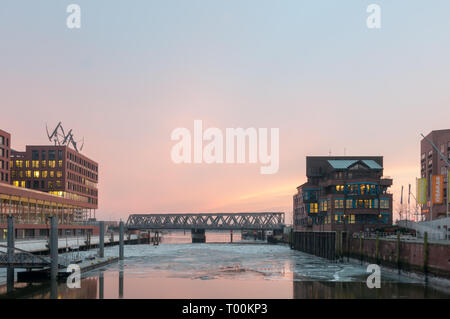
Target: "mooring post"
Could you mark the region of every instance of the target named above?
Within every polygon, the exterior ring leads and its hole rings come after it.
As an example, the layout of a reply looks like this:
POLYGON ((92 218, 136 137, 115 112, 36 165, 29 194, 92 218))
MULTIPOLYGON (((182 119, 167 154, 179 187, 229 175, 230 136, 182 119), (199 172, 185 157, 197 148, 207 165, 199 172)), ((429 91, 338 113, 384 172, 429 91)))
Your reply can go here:
POLYGON ((293 228, 291 228, 289 235, 289 239, 290 249, 293 249, 294 247, 293 232, 293 228))
POLYGON ((14 226, 14 221, 12 216, 8 216, 7 219, 7 260, 8 264, 7 271, 7 292, 11 292, 14 288, 14 267, 10 265, 12 265, 14 257, 14 239, 15 235, 14 226))
POLYGON ((104 221, 100 221, 99 224, 99 257, 102 258, 104 257, 104 221))
POLYGON ((398 273, 400 273, 401 267, 400 248, 400 244, 401 244, 400 240, 401 236, 400 237, 400 232, 398 232, 397 235, 397 263, 398 273))
POLYGON ((349 262, 350 252, 350 239, 349 232, 347 232, 346 235, 346 246, 347 262, 349 262))
POLYGON ((427 274, 428 266, 428 232, 425 232, 424 235, 424 258, 423 263, 424 273, 427 274))
POLYGON ((336 248, 337 248, 336 251, 337 249, 336 256, 337 254, 337 259, 340 260, 341 252, 341 247, 342 247, 341 243, 342 235, 341 230, 338 230, 337 234, 336 232, 337 237, 336 248))
POLYGON ((376 235, 376 245, 375 254, 376 262, 378 265, 379 261, 379 233, 377 230, 376 235))
POLYGON ((233 243, 233 230, 230 230, 230 242, 233 243))
POLYGON ((57 219, 54 215, 50 217, 51 222, 50 235, 50 244, 51 266, 51 271, 50 275, 51 280, 55 280, 57 279, 58 271, 58 224, 57 219))
POLYGON ((12 216, 8 216, 7 219, 7 252, 8 264, 10 264, 13 262, 14 250, 14 239, 15 235, 14 226, 14 221, 12 216))
POLYGON ((119 259, 122 260, 124 259, 124 226, 123 221, 120 221, 119 228, 119 259))
POLYGON ((363 262, 363 234, 364 233, 360 232, 360 237, 359 235, 360 243, 359 247, 360 259, 362 265, 363 262))

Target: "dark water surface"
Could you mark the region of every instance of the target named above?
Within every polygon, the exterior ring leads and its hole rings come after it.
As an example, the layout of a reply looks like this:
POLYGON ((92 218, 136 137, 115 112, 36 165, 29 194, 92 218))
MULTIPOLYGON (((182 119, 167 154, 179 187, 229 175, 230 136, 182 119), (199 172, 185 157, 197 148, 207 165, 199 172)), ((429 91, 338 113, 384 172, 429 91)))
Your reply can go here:
MULTIPOLYGON (((369 274, 364 266, 348 263, 334 263, 327 260, 292 250, 287 245, 269 245, 261 242, 257 243, 240 240, 240 234, 234 234, 235 243, 229 244, 229 233, 207 233, 207 244, 191 244, 190 232, 178 232, 163 236, 163 242, 159 246, 143 245, 125 246, 125 261, 83 274, 80 289, 70 289, 64 282, 57 285, 16 283, 13 293, 6 294, 6 285, 0 287, 0 296, 4 298, 85 298, 89 299, 106 298, 181 298, 185 299, 208 298, 376 298, 450 298, 448 294, 425 285, 423 282, 403 276, 382 272, 381 289, 369 289, 365 283, 369 274)), ((118 246, 105 249, 105 256, 118 256, 118 246)))

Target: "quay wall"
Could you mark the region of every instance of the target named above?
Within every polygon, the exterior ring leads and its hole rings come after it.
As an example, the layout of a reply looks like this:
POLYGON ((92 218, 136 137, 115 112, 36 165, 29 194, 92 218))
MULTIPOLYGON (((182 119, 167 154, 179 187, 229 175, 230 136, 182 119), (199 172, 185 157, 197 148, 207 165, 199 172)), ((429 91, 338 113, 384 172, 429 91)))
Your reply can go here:
POLYGON ((429 242, 427 238, 420 240, 402 240, 398 235, 397 239, 353 237, 344 232, 333 232, 295 231, 291 233, 290 240, 290 248, 332 260, 343 260, 352 258, 364 262, 377 264, 407 272, 412 272, 450 279, 450 241, 444 242, 429 242))
POLYGON ((430 274, 436 276, 450 279, 450 243, 436 243, 413 241, 404 241, 392 239, 358 238, 349 238, 348 243, 348 249, 344 243, 345 250, 342 253, 352 258, 361 260, 365 262, 375 263, 408 272, 414 272, 422 274, 430 274))

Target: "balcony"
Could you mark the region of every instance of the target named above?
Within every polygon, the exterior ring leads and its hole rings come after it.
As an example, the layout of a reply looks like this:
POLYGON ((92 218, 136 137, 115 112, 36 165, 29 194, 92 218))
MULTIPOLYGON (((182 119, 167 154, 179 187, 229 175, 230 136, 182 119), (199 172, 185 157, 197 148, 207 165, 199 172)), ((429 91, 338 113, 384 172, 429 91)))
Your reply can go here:
POLYGON ((391 186, 393 183, 393 178, 388 176, 383 176, 380 180, 380 185, 385 186, 391 186))

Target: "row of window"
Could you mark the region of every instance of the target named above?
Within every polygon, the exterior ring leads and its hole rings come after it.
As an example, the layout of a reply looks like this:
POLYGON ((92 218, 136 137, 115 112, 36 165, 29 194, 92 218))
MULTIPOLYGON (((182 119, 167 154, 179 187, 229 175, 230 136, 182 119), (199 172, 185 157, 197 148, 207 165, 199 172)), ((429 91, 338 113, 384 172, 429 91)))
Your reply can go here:
POLYGON ((51 150, 40 150, 42 151, 36 150, 32 150, 32 160, 34 161, 45 160, 43 161, 47 160, 47 153, 48 155, 48 160, 56 160, 56 153, 57 155, 57 159, 59 160, 63 160, 63 151, 61 150, 51 150))
MULTIPOLYGON (((344 199, 334 199, 334 209, 345 209, 343 208, 351 209, 379 209, 377 208, 385 209, 389 209, 390 205, 390 199, 347 199, 345 202, 346 206, 344 206, 344 199)), ((319 203, 306 203, 305 205, 307 213, 312 213, 325 212, 332 208, 330 199, 326 200, 320 200, 319 203)))
POLYGON ((0 148, 0 157, 3 157, 8 159, 9 157, 9 149, 0 148))
POLYGON ((80 202, 90 203, 93 204, 97 204, 97 199, 84 196, 73 193, 61 191, 51 191, 48 193, 61 197, 72 200, 80 202))
POLYGON ((27 188, 40 189, 51 189, 58 188, 58 189, 62 187, 62 182, 61 180, 53 181, 47 181, 47 182, 43 180, 39 181, 39 180, 30 181, 30 180, 25 181, 21 180, 23 181, 13 180, 13 185, 17 187, 27 188))
POLYGON ((335 186, 335 193, 341 193, 357 195, 377 195, 380 193, 379 190, 379 186, 376 184, 351 183, 353 184, 339 185, 335 186))
MULTIPOLYGON (((14 160, 16 161, 11 161, 11 167, 14 168, 23 168, 25 163, 25 168, 30 168, 30 164, 31 164, 31 168, 39 168, 41 165, 42 169, 47 167, 47 161, 45 160, 40 161, 38 160, 27 161, 19 160, 14 160)), ((63 166, 63 162, 64 161, 60 160, 57 162, 54 160, 49 160, 48 163, 48 167, 51 168, 56 168, 56 163, 58 163, 57 167, 62 168, 63 166)))
POLYGON ((79 166, 69 162, 67 166, 68 166, 69 169, 87 177, 96 180, 98 180, 98 175, 87 170, 79 166))
POLYGON ((69 159, 74 162, 79 164, 87 168, 96 172, 98 172, 98 167, 95 165, 90 163, 90 162, 83 159, 75 155, 74 155, 70 152, 68 152, 67 157, 69 159))
MULTIPOLYGON (((323 218, 319 218, 313 217, 312 223, 316 225, 327 224, 387 224, 390 222, 389 213, 382 213, 377 215, 359 214, 350 214, 344 215, 342 214, 328 215, 323 218)), ((295 218, 294 224, 298 226, 308 224, 308 218, 295 218)))
POLYGON ((68 172, 67 177, 68 175, 68 180, 70 180, 80 184, 83 184, 89 187, 96 188, 97 188, 97 183, 92 182, 78 175, 68 172))
POLYGON ((9 178, 9 174, 8 173, 0 172, 0 181, 4 182, 8 182, 9 178))
POLYGON ((34 170, 36 171, 27 170, 25 171, 11 171, 11 178, 33 178, 53 178, 58 177, 56 178, 61 178, 63 174, 61 170, 56 171, 50 170, 52 171, 42 171, 34 170))
POLYGON ((98 192, 97 190, 93 190, 79 185, 68 182, 68 190, 70 190, 93 196, 97 197, 98 192))
POLYGON ((0 146, 2 146, 6 145, 6 147, 9 147, 9 138, 4 137, 6 136, 1 135, 0 138, 0 146))

